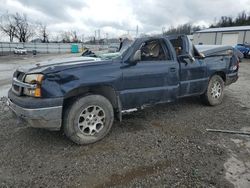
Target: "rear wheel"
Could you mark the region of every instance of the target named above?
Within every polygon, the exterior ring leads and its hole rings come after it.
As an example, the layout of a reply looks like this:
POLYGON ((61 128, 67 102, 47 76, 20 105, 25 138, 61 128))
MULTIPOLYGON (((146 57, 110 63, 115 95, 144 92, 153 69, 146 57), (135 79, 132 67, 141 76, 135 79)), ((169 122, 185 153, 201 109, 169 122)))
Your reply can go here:
POLYGON ((65 111, 65 115, 63 124, 64 132, 68 138, 69 138, 74 142, 78 144, 88 144, 96 142, 100 140, 106 136, 110 130, 112 126, 114 117, 113 108, 109 100, 102 96, 98 95, 89 95, 78 99, 65 111))
POLYGON ((222 103, 223 98, 224 94, 224 82, 222 78, 218 75, 213 75, 210 80, 206 91, 201 97, 204 103, 208 105, 214 106, 222 103))

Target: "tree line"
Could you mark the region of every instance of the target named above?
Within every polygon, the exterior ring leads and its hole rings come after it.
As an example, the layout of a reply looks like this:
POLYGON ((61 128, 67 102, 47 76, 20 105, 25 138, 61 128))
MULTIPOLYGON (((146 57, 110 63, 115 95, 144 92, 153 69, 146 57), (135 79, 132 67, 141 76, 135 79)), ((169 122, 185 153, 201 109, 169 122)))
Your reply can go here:
POLYGON ((250 13, 247 13, 244 11, 240 13, 235 17, 227 16, 223 16, 215 23, 210 25, 210 28, 219 27, 226 27, 239 26, 243 26, 250 25, 250 13))
POLYGON ((171 26, 166 32, 163 32, 163 34, 167 35, 178 34, 182 34, 191 35, 193 32, 198 31, 202 29, 203 28, 199 26, 195 26, 189 23, 185 23, 187 24, 180 25, 176 27, 171 26))
MULTIPOLYGON (((0 32, 6 36, 8 36, 10 42, 12 42, 16 40, 20 42, 29 42, 32 37, 36 37, 39 41, 40 42, 44 43, 48 43, 50 34, 47 28, 47 25, 41 22, 37 21, 33 21, 29 20, 26 14, 22 14, 18 13, 12 14, 7 12, 0 16, 0 32)), ((57 38, 56 42, 60 41, 65 43, 72 42, 79 42, 76 32, 77 31, 62 31, 57 38)))
MULTIPOLYGON (((217 21, 209 26, 209 28, 221 27, 225 27, 240 26, 250 25, 250 13, 247 13, 244 11, 240 13, 235 17, 227 16, 223 16, 217 21)), ((197 26, 192 25, 194 24, 186 23, 187 24, 179 25, 176 27, 171 26, 168 30, 163 33, 167 35, 176 34, 184 34, 189 35, 193 33, 202 29, 205 29, 205 27, 197 26)))
MULTIPOLYGON (((16 39, 20 42, 28 42, 32 37, 36 36, 44 43, 49 41, 49 33, 46 24, 39 22, 31 22, 25 14, 18 14, 20 13, 10 14, 8 12, 0 16, 0 31, 4 34, 9 37, 9 41, 12 42, 16 39)), ((239 26, 250 25, 250 14, 244 11, 240 13, 235 17, 227 16, 223 16, 217 21, 209 26, 209 28, 239 26)), ((167 31, 163 31, 163 34, 167 35, 176 34, 184 34, 189 35, 206 27, 196 26, 190 23, 185 24, 179 25, 176 27, 171 26, 167 31)), ((75 31, 63 31, 58 38, 61 38, 60 42, 79 42, 77 35, 75 31)))
POLYGON ((34 23, 30 22, 25 14, 21 14, 17 13, 13 14, 5 13, 0 18, 0 28, 1 32, 9 37, 9 41, 11 42, 15 39, 16 39, 20 42, 26 42, 32 37, 36 35, 40 37, 42 40, 42 42, 48 42, 48 34, 46 25, 39 22, 34 23))

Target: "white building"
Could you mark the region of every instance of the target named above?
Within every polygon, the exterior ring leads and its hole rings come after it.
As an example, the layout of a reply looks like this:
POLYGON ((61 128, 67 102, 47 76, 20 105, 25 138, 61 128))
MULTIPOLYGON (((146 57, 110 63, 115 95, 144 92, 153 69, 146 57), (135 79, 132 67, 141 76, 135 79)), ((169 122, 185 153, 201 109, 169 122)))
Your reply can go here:
POLYGON ((243 44, 245 43, 250 44, 250 26, 239 26, 235 27, 230 27, 212 28, 206 29, 199 31, 195 32, 193 37, 193 41, 195 45, 199 44, 210 45, 230 45, 243 44))

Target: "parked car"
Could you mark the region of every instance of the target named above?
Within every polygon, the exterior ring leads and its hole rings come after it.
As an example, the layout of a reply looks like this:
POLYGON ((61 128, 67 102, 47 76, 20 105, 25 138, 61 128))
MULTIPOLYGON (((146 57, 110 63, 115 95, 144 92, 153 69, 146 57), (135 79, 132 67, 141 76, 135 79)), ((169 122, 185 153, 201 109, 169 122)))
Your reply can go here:
POLYGON ((249 58, 250 56, 250 47, 244 44, 238 44, 234 47, 241 52, 244 56, 245 58, 249 58))
POLYGON ((110 53, 114 53, 119 51, 119 45, 112 44, 114 45, 110 45, 108 48, 108 52, 110 53))
POLYGON ((8 94, 8 105, 18 117, 26 121, 28 126, 53 130, 63 130, 67 137, 77 144, 89 144, 100 140, 106 136, 110 130, 112 126, 114 118, 122 121, 122 113, 128 110, 163 103, 174 101, 180 98, 192 96, 200 96, 205 103, 212 106, 222 103, 224 92, 224 87, 235 82, 238 78, 239 63, 233 47, 220 47, 198 51, 184 34, 179 36, 163 37, 151 37, 139 38, 119 52, 103 58, 81 57, 42 62, 35 66, 19 69, 14 73, 12 87, 8 94))
POLYGON ((21 54, 19 55, 27 54, 27 49, 26 49, 22 47, 16 47, 14 50, 14 54, 21 54))

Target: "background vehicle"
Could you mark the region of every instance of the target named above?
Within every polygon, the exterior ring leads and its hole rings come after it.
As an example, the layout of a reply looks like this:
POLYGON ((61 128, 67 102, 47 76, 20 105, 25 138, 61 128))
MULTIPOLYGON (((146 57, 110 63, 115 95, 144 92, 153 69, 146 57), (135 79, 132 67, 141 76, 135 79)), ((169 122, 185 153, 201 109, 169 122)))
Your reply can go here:
POLYGON ((136 39, 134 42, 121 49, 120 52, 112 54, 103 58, 101 56, 94 61, 92 57, 83 57, 57 60, 39 63, 34 67, 28 67, 25 69, 19 69, 14 73, 12 89, 8 93, 9 98, 8 103, 10 107, 18 116, 26 121, 29 126, 56 130, 63 129, 66 135, 74 142, 80 144, 86 144, 93 143, 105 137, 108 133, 113 123, 114 117, 121 121, 123 111, 135 108, 139 108, 160 103, 164 103, 174 101, 179 98, 191 96, 200 96, 205 103, 212 106, 220 104, 223 99, 224 87, 234 82, 238 79, 238 72, 239 64, 237 56, 233 47, 227 46, 203 49, 199 52, 185 35, 162 37, 149 37, 136 39))
POLYGON ((108 48, 108 52, 110 53, 114 53, 119 51, 119 45, 112 44, 114 45, 110 45, 108 48))
POLYGON ((234 47, 237 49, 243 54, 245 58, 249 58, 250 56, 250 47, 248 45, 242 44, 238 44, 234 47))
POLYGON ((22 47, 16 47, 14 50, 14 54, 18 54, 23 55, 27 54, 27 49, 26 49, 22 47))

